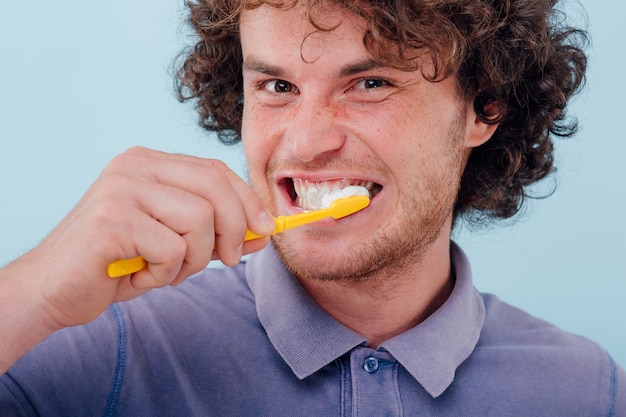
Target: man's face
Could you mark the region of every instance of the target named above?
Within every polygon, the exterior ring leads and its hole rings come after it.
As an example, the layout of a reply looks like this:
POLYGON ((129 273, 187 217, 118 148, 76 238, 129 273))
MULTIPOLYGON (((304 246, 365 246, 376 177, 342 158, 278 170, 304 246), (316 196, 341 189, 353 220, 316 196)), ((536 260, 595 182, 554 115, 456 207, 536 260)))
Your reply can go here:
POLYGON ((425 255, 433 243, 449 239, 453 206, 468 149, 487 139, 475 133, 475 116, 470 106, 461 100, 453 77, 435 83, 425 80, 420 71, 408 72, 377 65, 363 45, 364 23, 359 18, 336 7, 327 8, 316 18, 328 26, 338 26, 330 32, 317 32, 306 20, 303 7, 298 6, 285 11, 264 6, 243 12, 240 25, 243 56, 244 106, 242 134, 251 184, 275 215, 298 213, 319 190, 353 184, 369 186, 373 197, 368 208, 340 220, 325 220, 282 233, 274 237, 274 244, 287 267, 299 277, 325 279, 360 279, 407 265, 425 255))

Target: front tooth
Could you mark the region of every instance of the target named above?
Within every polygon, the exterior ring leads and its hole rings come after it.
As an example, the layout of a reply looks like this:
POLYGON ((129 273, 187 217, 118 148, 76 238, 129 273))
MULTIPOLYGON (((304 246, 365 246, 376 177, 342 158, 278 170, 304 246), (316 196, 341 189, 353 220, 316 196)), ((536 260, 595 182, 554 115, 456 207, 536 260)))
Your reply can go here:
POLYGON ((332 202, 337 199, 357 195, 370 196, 370 191, 373 187, 373 183, 368 181, 356 181, 345 179, 334 181, 311 182, 300 178, 293 178, 293 186, 297 196, 296 200, 296 204, 304 210, 312 210, 329 207, 332 202))
POLYGON ((346 186, 348 187, 338 189, 330 193, 323 195, 320 208, 328 208, 334 200, 347 197, 360 195, 369 197, 369 192, 366 187, 360 186, 346 186))
POLYGON ((306 200, 304 206, 303 204, 303 208, 307 208, 310 209, 316 207, 319 202, 319 189, 315 186, 310 184, 307 190, 305 200, 306 200))
POLYGON ((317 183, 319 199, 321 200, 321 197, 326 194, 330 193, 336 186, 336 184, 327 182, 323 182, 321 183, 319 182, 317 183))

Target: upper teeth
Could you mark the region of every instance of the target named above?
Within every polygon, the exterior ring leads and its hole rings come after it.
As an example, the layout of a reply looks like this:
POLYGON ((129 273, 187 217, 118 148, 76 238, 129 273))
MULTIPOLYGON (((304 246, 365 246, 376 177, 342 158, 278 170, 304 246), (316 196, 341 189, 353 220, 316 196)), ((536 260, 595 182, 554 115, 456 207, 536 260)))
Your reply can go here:
POLYGON ((304 210, 315 210, 329 207, 332 202, 337 199, 357 195, 370 196, 370 192, 373 186, 372 182, 349 180, 345 179, 336 181, 311 181, 294 178, 293 181, 295 191, 297 195, 296 204, 304 210))

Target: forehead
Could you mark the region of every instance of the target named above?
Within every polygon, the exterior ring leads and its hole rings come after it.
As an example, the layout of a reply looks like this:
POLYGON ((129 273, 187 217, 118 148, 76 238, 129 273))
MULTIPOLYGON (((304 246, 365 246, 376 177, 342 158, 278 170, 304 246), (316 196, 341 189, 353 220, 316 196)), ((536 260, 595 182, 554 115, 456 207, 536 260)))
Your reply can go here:
POLYGON ((330 52, 341 50, 342 54, 353 53, 358 55, 369 54, 363 43, 363 38, 365 31, 365 23, 363 19, 348 11, 336 5, 326 5, 315 9, 315 23, 322 22, 323 27, 316 27, 309 20, 309 12, 303 4, 299 3, 292 7, 281 9, 264 5, 254 9, 242 11, 240 22, 240 32, 243 55, 270 55, 275 52, 280 55, 275 58, 286 59, 296 56, 307 62, 314 62, 330 52))
POLYGON ((240 17, 240 22, 252 18, 257 19, 263 16, 271 19, 278 23, 287 24, 290 22, 296 22, 301 32, 305 32, 312 21, 317 29, 330 31, 344 20, 350 16, 357 17, 354 13, 342 6, 332 2, 311 2, 297 1, 292 3, 277 5, 270 3, 264 3, 249 7, 244 6, 241 10, 240 17), (305 26, 304 23, 310 23, 305 26))

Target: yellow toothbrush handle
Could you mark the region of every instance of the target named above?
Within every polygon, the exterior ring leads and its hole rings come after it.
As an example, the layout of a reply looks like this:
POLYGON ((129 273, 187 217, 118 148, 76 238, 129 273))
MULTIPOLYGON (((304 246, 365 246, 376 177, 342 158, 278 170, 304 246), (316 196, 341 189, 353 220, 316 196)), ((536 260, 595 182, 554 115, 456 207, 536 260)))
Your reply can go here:
MULTIPOLYGON (((268 236, 265 236, 259 235, 249 230, 247 230, 246 233, 244 240, 245 241, 247 241, 261 238, 266 237, 268 236)), ((276 230, 270 234, 271 235, 272 235, 276 234, 276 230)))
MULTIPOLYGON (((107 275, 111 278, 117 278, 135 273, 147 268, 147 263, 143 257, 137 256, 138 257, 127 259, 120 259, 110 263, 107 267, 107 275)), ((245 238, 246 241, 260 238, 265 236, 258 235, 248 229, 245 238)))
MULTIPOLYGON (((329 208, 311 211, 288 216, 278 216, 275 220, 276 226, 274 231, 271 235, 296 227, 330 217, 337 219, 359 211, 369 205, 369 198, 364 196, 353 196, 335 200, 331 204, 329 208)), ((140 256, 129 259, 116 260, 107 266, 107 275, 111 278, 117 278, 137 272, 147 267, 147 262, 140 256)), ((244 240, 246 241, 264 237, 247 230, 244 240)))
POLYGON ((134 273, 142 270, 146 268, 147 264, 143 257, 139 256, 134 258, 118 260, 109 264, 107 268, 107 275, 111 278, 116 278, 134 273))

